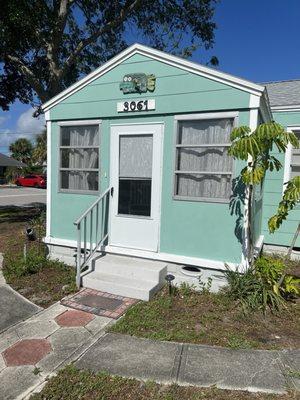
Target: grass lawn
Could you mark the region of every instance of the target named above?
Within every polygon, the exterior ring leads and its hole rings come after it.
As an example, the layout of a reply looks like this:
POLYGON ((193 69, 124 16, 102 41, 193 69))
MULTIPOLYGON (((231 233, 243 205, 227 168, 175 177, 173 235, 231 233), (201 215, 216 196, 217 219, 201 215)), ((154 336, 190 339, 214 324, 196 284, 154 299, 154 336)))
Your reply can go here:
POLYGON ((300 348, 300 302, 289 303, 287 309, 276 315, 269 313, 264 317, 261 312, 253 312, 249 315, 244 315, 241 309, 238 305, 223 294, 215 294, 195 292, 187 288, 183 290, 177 290, 173 297, 170 297, 165 289, 161 291, 149 302, 139 302, 127 311, 124 317, 111 327, 110 331, 160 340, 185 342, 224 346, 232 348, 250 348, 267 349, 300 348))
POLYGON ((153 382, 142 382, 132 379, 127 379, 119 377, 113 377, 104 373, 100 373, 96 374, 88 371, 80 371, 72 366, 68 366, 64 370, 60 371, 56 377, 51 378, 43 389, 41 393, 37 394, 31 396, 30 400, 72 400, 76 399, 87 400, 147 400, 151 399, 156 400, 253 400, 289 400, 296 399, 296 393, 290 393, 283 395, 279 395, 223 390, 212 388, 183 387, 175 385, 160 385, 153 382))
POLYGON ((16 290, 33 302, 43 307, 47 307, 67 295, 76 291, 75 278, 75 272, 74 268, 67 266, 62 263, 45 259, 38 255, 44 253, 45 249, 45 245, 36 241, 27 243, 28 247, 27 254, 34 253, 29 258, 33 268, 22 272, 23 248, 26 241, 25 232, 25 228, 32 225, 34 219, 39 218, 42 211, 38 208, 23 208, 14 207, 0 209, 0 252, 4 253, 4 260, 3 273, 8 283, 16 290))

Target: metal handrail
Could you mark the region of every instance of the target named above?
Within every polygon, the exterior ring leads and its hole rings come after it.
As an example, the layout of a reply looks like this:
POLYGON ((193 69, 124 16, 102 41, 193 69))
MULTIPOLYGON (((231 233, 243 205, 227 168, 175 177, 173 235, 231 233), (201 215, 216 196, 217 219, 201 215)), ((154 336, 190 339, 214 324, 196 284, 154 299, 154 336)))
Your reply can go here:
POLYGON ((105 190, 96 201, 73 223, 77 228, 77 243, 76 266, 76 283, 78 288, 80 287, 81 283, 82 270, 86 267, 96 252, 100 247, 108 238, 108 231, 105 233, 105 222, 108 226, 109 197, 108 195, 112 192, 112 186, 105 190), (99 225, 99 206, 102 201, 102 209, 101 222, 99 225), (89 238, 87 241, 87 221, 89 224, 89 238), (83 247, 82 244, 82 232, 81 230, 83 224, 83 247), (104 201, 108 197, 108 201, 104 201), (82 249, 83 251, 83 257, 82 254, 82 249), (94 217, 95 214, 96 220, 94 217))
POLYGON ((112 188, 110 187, 105 191, 104 191, 96 201, 74 222, 74 225, 78 225, 82 220, 97 204, 98 203, 104 198, 107 193, 111 191, 112 188))

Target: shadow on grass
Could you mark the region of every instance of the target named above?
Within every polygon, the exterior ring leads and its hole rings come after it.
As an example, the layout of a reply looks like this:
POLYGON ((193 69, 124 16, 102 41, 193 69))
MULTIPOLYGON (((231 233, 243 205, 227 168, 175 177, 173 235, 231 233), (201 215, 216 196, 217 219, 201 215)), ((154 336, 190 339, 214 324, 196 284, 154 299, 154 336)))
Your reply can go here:
POLYGON ((0 206, 0 223, 7 222, 25 222, 40 215, 44 211, 46 210, 46 205, 42 203, 32 203, 25 207, 9 205, 7 206, 0 206))

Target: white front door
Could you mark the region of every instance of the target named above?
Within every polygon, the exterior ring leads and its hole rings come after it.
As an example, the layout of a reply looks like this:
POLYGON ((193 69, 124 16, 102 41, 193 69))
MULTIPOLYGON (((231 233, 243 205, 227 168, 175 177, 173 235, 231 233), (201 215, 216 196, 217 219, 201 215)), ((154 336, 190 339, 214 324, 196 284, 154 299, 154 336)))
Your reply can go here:
POLYGON ((154 252, 158 251, 160 216, 161 182, 162 158, 162 146, 163 124, 132 124, 134 125, 111 126, 111 167, 110 176, 113 193, 111 200, 110 227, 110 235, 109 245, 150 251, 154 252))

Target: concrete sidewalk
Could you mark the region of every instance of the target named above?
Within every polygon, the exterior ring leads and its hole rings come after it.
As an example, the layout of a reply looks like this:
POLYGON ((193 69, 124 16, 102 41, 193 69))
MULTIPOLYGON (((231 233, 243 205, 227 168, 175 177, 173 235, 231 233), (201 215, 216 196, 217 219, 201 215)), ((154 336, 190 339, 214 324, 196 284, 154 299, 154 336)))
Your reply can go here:
POLYGON ((0 399, 10 400, 23 399, 33 391, 45 383, 46 379, 59 369, 75 360, 87 350, 104 332, 104 327, 113 321, 109 318, 96 316, 92 314, 81 311, 71 309, 58 303, 24 321, 13 326, 0 334, 0 399))
POLYGON ((0 252, 0 333, 5 330, 19 322, 28 318, 42 310, 42 309, 25 298, 17 292, 7 285, 2 273, 3 256, 0 252))
POLYGON ((175 382, 180 385, 191 385, 204 387, 215 386, 222 389, 245 390, 256 392, 283 393, 289 388, 300 390, 300 380, 296 377, 300 370, 300 350, 282 351, 247 350, 235 350, 218 347, 155 341, 117 334, 106 334, 95 343, 76 363, 79 368, 97 371, 104 370, 114 375, 137 378, 143 380, 152 380, 162 383, 168 383, 175 382))

